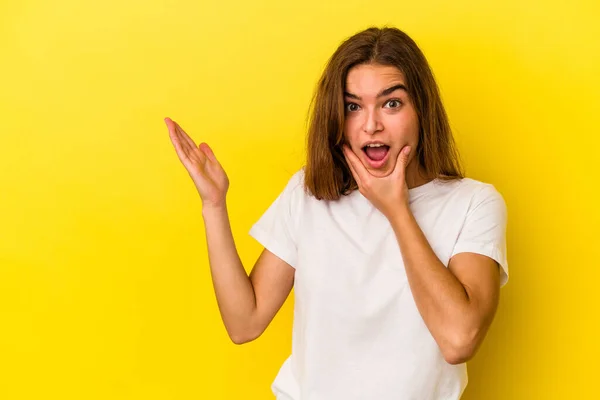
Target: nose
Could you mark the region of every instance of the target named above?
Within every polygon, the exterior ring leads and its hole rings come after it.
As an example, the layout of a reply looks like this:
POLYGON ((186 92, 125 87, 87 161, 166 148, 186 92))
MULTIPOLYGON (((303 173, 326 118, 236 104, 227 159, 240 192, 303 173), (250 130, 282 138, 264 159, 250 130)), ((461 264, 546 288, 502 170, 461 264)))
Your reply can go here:
POLYGON ((380 116, 377 109, 373 110, 370 110, 365 113, 365 120, 363 124, 363 131, 368 134, 371 135, 377 132, 382 130, 383 128, 381 121, 380 116))

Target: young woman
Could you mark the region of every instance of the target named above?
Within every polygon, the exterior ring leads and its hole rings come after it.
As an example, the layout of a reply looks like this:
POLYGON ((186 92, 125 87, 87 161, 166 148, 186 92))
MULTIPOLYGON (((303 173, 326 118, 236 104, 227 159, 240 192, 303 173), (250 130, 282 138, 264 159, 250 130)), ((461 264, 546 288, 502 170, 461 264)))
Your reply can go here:
POLYGON ((458 161, 458 155, 434 77, 422 52, 406 34, 396 28, 370 28, 347 39, 333 54, 319 82, 314 101, 308 136, 307 161, 305 167, 292 176, 288 185, 249 232, 265 247, 248 277, 241 263, 231 233, 226 205, 228 177, 206 143, 197 146, 174 121, 165 119, 177 154, 190 175, 202 199, 210 266, 219 307, 227 331, 234 343, 245 343, 261 335, 295 286, 293 341, 292 354, 283 364, 271 387, 278 400, 393 399, 459 399, 467 383, 466 361, 476 353, 493 319, 499 299, 499 289, 508 281, 505 240, 507 210, 503 198, 493 185, 464 177, 458 161))

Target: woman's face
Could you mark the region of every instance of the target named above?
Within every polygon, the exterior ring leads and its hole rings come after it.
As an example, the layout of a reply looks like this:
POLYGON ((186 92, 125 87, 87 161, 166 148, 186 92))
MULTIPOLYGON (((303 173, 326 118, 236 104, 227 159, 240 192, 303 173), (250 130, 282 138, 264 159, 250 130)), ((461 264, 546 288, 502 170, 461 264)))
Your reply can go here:
POLYGON ((403 147, 407 145, 411 146, 407 175, 412 174, 417 161, 413 162, 418 142, 419 123, 417 114, 409 98, 403 73, 395 67, 372 64, 361 64, 350 69, 347 76, 345 97, 345 113, 344 136, 351 149, 358 157, 366 169, 373 175, 379 177, 387 176, 393 171, 399 154, 403 147))

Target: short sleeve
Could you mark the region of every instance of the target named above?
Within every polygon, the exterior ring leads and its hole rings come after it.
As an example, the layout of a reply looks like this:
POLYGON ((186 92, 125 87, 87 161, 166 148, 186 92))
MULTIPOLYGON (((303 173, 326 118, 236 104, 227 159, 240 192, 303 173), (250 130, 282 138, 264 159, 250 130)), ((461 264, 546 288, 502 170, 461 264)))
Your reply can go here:
POLYGON ((298 223, 302 201, 304 195, 303 182, 303 171, 299 171, 292 176, 284 189, 259 219, 250 229, 249 234, 268 250, 296 269, 297 263, 297 237, 298 223))
POLYGON ((497 261, 501 268, 500 287, 504 286, 508 280, 508 270, 506 240, 507 211, 506 204, 501 194, 490 184, 486 184, 474 196, 471 203, 464 223, 452 252, 452 256, 462 252, 470 252, 485 255, 497 261))

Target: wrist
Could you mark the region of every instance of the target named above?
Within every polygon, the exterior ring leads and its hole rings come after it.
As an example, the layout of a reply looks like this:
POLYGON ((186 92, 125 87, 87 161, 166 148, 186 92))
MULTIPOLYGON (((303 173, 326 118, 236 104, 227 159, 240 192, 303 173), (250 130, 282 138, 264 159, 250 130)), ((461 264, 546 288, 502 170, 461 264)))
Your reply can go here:
POLYGON ((225 202, 218 204, 202 203, 202 215, 204 219, 216 217, 220 217, 227 214, 227 206, 225 202))
POLYGON ((388 218, 391 224, 394 228, 398 226, 402 226, 406 224, 406 221, 412 217, 412 212, 408 204, 403 203, 396 208, 389 214, 388 218))

